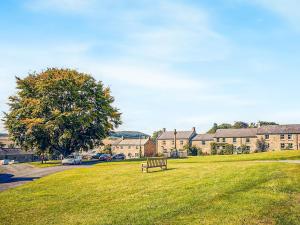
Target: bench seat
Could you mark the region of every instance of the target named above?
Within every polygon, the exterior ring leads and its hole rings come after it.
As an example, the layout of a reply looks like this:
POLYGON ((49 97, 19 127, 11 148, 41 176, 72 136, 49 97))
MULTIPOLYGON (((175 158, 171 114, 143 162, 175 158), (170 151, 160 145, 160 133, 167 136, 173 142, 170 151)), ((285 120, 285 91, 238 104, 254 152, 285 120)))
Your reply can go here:
POLYGON ((152 158, 147 158, 147 162, 142 164, 142 172, 148 172, 148 169, 151 168, 158 168, 158 167, 162 169, 163 170, 167 170, 167 158, 159 157, 150 157, 152 158))

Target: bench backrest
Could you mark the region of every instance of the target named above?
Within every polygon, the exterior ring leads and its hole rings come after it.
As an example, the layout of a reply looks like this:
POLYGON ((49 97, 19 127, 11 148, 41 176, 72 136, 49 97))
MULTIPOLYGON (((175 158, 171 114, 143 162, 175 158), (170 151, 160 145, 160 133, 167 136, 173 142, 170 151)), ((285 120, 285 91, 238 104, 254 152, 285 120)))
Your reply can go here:
POLYGON ((167 159, 166 158, 156 157, 154 158, 147 158, 147 166, 150 167, 155 167, 166 166, 167 162, 167 159))

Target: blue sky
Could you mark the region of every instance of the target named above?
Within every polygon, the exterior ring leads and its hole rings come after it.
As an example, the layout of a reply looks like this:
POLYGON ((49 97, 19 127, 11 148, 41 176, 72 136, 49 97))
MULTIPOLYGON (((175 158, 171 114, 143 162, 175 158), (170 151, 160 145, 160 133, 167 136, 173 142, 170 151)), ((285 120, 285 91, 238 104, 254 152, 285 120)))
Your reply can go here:
MULTIPOLYGON (((97 80, 102 80, 106 86, 110 86, 118 106, 123 114, 123 124, 119 130, 140 130, 148 133, 164 127, 168 129, 190 129, 195 125, 198 132, 205 132, 216 122, 222 122, 270 120, 282 123, 300 123, 300 108, 298 104, 300 79, 299 73, 300 57, 300 0, 208 0, 198 1, 188 0, 184 1, 170 0, 131 0, 125 1, 113 0, 12 0, 0 2, 0 111, 7 111, 7 98, 15 92, 15 83, 14 76, 24 77, 28 72, 39 71, 48 67, 68 67, 92 74, 97 80)), ((4 130, 1 124, 0 132, 4 130)))

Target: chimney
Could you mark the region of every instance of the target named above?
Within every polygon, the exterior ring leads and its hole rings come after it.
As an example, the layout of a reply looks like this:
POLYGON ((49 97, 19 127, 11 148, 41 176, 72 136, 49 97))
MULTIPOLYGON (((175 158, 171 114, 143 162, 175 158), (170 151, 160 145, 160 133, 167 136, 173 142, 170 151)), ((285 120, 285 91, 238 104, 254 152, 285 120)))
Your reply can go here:
POLYGON ((124 136, 123 135, 121 139, 124 140, 124 136))
POLYGON ((165 132, 166 132, 166 128, 163 128, 162 131, 165 132))
POLYGON ((195 133, 196 132, 196 128, 194 127, 192 127, 192 131, 195 133))

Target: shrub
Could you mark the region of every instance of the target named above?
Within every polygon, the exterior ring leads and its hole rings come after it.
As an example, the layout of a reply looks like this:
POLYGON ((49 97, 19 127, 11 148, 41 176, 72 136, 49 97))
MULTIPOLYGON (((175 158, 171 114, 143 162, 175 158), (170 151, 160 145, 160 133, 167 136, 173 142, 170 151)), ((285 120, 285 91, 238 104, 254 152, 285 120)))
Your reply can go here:
POLYGON ((212 155, 216 155, 217 153, 217 143, 213 142, 211 144, 210 142, 211 154, 212 155))
POLYGON ((262 138, 261 139, 256 141, 256 148, 255 152, 264 152, 268 151, 268 145, 265 140, 266 139, 262 138))
POLYGON ((244 154, 249 154, 250 152, 250 151, 247 146, 248 145, 243 145, 239 148, 241 149, 241 153, 244 154))

